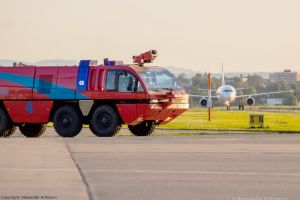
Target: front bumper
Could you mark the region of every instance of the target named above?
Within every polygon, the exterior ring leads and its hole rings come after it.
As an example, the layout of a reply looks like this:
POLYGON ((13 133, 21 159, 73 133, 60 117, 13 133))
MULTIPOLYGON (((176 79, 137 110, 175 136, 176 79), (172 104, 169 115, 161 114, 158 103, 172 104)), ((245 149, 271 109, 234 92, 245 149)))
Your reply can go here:
POLYGON ((140 113, 138 117, 132 124, 137 124, 143 121, 148 120, 155 121, 156 125, 165 124, 171 121, 180 115, 184 112, 189 109, 189 104, 175 104, 171 103, 173 104, 147 104, 139 105, 138 108, 138 112, 140 113))

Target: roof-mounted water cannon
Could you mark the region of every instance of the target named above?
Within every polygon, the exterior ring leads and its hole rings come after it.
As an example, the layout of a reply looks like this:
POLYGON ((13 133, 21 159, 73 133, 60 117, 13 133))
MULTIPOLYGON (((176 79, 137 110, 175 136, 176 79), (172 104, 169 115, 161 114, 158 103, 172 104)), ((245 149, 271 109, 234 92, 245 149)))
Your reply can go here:
POLYGON ((133 63, 135 63, 139 65, 139 66, 143 66, 144 63, 152 63, 153 61, 157 56, 157 51, 155 50, 150 50, 146 52, 136 56, 133 56, 133 63))

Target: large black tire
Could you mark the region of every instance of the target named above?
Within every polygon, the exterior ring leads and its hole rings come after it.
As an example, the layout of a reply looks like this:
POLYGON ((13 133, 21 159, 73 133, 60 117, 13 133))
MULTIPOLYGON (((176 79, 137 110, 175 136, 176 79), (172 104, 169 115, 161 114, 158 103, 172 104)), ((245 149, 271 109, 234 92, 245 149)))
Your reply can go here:
POLYGON ((15 126, 11 126, 11 127, 7 129, 7 130, 2 133, 4 134, 1 134, 1 137, 8 137, 15 133, 17 127, 15 126))
POLYGON ((79 134, 83 126, 82 123, 82 116, 80 112, 76 107, 68 105, 64 106, 63 106, 56 110, 56 111, 53 118, 55 132, 56 131, 60 136, 65 137, 73 137, 79 134))
POLYGON ((97 108, 96 109, 93 114, 92 117, 91 121, 90 126, 91 131, 97 136, 102 137, 111 137, 117 134, 121 128, 121 123, 118 115, 115 111, 111 106, 104 105, 97 108))
POLYGON ((8 133, 9 135, 9 130, 13 128, 12 123, 6 111, 1 107, 0 108, 0 137, 7 137, 8 133))
POLYGON ((148 136, 152 133, 153 133, 154 130, 156 126, 154 122, 155 121, 144 121, 139 124, 135 125, 128 125, 129 130, 135 135, 138 136, 148 136))
POLYGON ((42 135, 45 131, 47 127, 47 125, 45 124, 36 124, 24 123, 26 124, 19 125, 20 132, 25 136, 28 137, 38 137, 42 135))

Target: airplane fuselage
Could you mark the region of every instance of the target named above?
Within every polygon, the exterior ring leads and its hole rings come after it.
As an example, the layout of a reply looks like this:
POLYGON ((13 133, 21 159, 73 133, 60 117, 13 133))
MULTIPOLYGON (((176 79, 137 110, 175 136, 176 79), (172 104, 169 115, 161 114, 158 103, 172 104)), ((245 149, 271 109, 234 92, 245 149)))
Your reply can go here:
POLYGON ((236 89, 232 86, 228 85, 224 85, 220 87, 219 87, 216 92, 216 96, 217 96, 220 102, 228 106, 230 105, 230 103, 236 99, 236 89))

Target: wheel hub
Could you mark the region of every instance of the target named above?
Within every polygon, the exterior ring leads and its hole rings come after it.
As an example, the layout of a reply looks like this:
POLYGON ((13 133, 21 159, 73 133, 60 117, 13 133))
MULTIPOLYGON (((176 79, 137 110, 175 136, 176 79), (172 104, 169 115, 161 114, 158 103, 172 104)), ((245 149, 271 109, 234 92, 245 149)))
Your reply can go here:
POLYGON ((62 119, 62 125, 65 127, 70 127, 71 126, 72 118, 69 116, 63 116, 62 119))
POLYGON ((109 115, 105 114, 101 116, 99 122, 100 120, 100 124, 104 127, 106 127, 110 126, 111 122, 111 119, 109 115))

